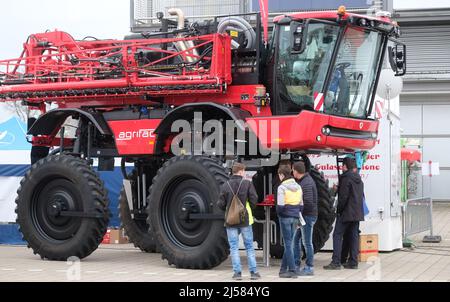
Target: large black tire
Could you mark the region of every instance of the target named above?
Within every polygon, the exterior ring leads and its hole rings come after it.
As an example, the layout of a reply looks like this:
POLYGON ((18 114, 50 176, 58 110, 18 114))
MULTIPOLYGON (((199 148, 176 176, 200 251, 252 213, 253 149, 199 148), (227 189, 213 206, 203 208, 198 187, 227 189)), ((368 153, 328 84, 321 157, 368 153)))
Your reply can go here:
POLYGON ((119 206, 119 215, 121 222, 122 226, 125 230, 130 242, 134 244, 134 246, 144 252, 149 253, 154 253, 158 252, 157 246, 155 240, 153 232, 151 231, 146 219, 149 216, 147 215, 141 219, 132 219, 126 195, 123 188, 120 195, 119 206))
POLYGON ((318 192, 318 219, 315 225, 313 235, 313 241, 315 253, 318 253, 325 245, 327 241, 328 241, 333 230, 333 226, 336 218, 336 215, 334 207, 334 200, 331 195, 329 190, 328 185, 323 175, 316 169, 312 168, 310 172, 311 177, 313 178, 316 184, 318 192))
POLYGON ((68 155, 62 154, 48 157, 37 162, 26 174, 21 183, 16 201, 17 222, 24 239, 33 250, 35 254, 39 254, 44 259, 59 261, 65 261, 71 257, 85 258, 97 249, 107 230, 110 214, 108 207, 109 202, 103 183, 85 160, 68 155), (97 214, 102 218, 61 217, 53 211, 55 206, 71 211, 97 214))
MULTIPOLYGON (((328 240, 333 229, 333 225, 336 217, 333 205, 334 202, 325 179, 316 168, 311 168, 310 174, 316 184, 318 191, 318 213, 319 211, 318 219, 315 225, 313 235, 313 242, 315 253, 318 253, 324 246, 328 240)), ((278 236, 276 245, 271 245, 270 250, 270 255, 274 258, 279 259, 283 258, 284 248, 279 240, 280 236, 278 236)), ((263 239, 263 228, 255 225, 254 232, 255 241, 257 241, 259 247, 262 247, 263 239)), ((271 219, 277 223, 277 234, 280 234, 280 230, 277 216, 272 212, 271 219)), ((259 218, 263 218, 260 213, 259 218)))
POLYGON ((164 164, 154 179, 149 195, 149 224, 154 232, 156 241, 162 254, 162 258, 167 260, 170 265, 174 265, 178 268, 189 269, 209 269, 219 265, 228 258, 229 248, 223 220, 196 220, 190 221, 183 218, 186 212, 181 209, 188 207, 192 208, 194 213, 206 213, 224 216, 223 211, 217 208, 216 204, 219 198, 220 186, 228 180, 228 176, 222 164, 215 159, 201 156, 181 156, 173 158, 164 164))

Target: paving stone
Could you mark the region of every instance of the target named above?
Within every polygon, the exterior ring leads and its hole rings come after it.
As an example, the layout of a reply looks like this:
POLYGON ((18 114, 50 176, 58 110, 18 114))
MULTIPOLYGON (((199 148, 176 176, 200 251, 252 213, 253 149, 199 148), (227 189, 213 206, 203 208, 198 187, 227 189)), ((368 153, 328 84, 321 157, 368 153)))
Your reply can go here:
MULTIPOLYGON (((25 247, 19 246, 0 246, 0 281, 9 282, 27 281, 48 282, 60 281, 67 282, 76 282, 80 281, 93 282, 103 281, 108 282, 140 281, 149 282, 199 282, 203 281, 216 282, 232 282, 231 278, 232 272, 230 259, 218 267, 208 271, 180 270, 173 267, 169 267, 159 254, 145 254, 136 249, 131 245, 103 245, 93 254, 79 263, 81 281, 76 279, 67 272, 75 267, 63 262, 42 261, 38 256, 33 255, 31 251, 25 247)), ((259 270, 263 278, 261 282, 348 282, 352 281, 369 282, 383 281, 398 282, 422 281, 429 282, 450 282, 450 204, 437 204, 434 208, 435 214, 435 232, 444 238, 441 244, 422 244, 423 234, 414 237, 418 248, 410 250, 406 249, 390 253, 380 253, 380 263, 373 264, 361 263, 359 270, 324 271, 323 266, 329 264, 331 260, 331 253, 325 252, 316 255, 315 272, 315 277, 288 280, 278 278, 280 260, 271 260, 271 266, 267 268, 260 265, 259 270)), ((242 265, 244 269, 244 278, 248 278, 247 266, 244 252, 242 252, 242 265)), ((258 262, 262 262, 262 251, 257 251, 258 262)))

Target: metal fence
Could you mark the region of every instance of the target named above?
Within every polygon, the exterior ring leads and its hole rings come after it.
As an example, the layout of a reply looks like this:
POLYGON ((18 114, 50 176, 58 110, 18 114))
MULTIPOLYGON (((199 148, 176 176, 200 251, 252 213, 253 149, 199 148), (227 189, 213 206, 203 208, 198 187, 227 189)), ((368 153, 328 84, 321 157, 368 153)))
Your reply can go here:
POLYGON ((419 198, 415 199, 407 200, 403 208, 403 235, 404 239, 405 239, 412 235, 424 232, 430 231, 431 234, 433 234, 432 217, 432 204, 433 202, 431 198, 419 198))

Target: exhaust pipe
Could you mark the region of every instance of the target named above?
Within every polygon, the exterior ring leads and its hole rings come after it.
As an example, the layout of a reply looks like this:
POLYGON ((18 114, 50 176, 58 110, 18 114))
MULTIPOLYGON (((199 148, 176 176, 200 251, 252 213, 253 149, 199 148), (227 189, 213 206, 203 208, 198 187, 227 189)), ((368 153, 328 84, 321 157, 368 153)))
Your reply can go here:
POLYGON ((184 13, 181 9, 177 8, 170 8, 168 11, 168 13, 172 16, 177 16, 178 18, 178 25, 177 29, 180 30, 184 29, 185 23, 185 17, 184 13))
MULTIPOLYGON (((178 25, 177 29, 179 30, 183 30, 185 26, 185 15, 183 11, 181 9, 177 8, 170 8, 168 11, 169 15, 178 17, 178 25)), ((175 43, 179 51, 185 51, 194 47, 195 47, 193 41, 180 41, 175 43)), ((197 60, 197 59, 193 57, 187 55, 186 60, 191 63, 197 60)), ((200 56, 199 55, 196 49, 194 49, 186 53, 188 54, 192 54, 196 56, 200 56)), ((176 37, 180 38, 183 38, 183 34, 180 34, 176 37)))

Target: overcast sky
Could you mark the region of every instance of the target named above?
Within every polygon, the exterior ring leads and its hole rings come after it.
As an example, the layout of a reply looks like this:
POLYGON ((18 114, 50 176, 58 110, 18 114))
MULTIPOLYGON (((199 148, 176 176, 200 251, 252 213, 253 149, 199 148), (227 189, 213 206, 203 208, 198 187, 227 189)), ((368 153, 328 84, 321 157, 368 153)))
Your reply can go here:
POLYGON ((21 52, 23 43, 27 38, 29 34, 35 33, 44 32, 48 29, 52 30, 56 29, 65 31, 71 34, 77 39, 81 39, 87 36, 94 36, 98 38, 115 38, 122 39, 129 31, 130 21, 129 12, 130 0, 6 0, 0 2, 0 59, 11 58, 15 58, 19 56, 21 52))

